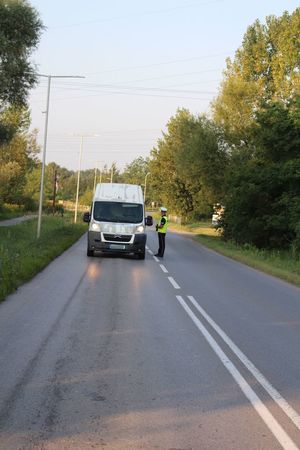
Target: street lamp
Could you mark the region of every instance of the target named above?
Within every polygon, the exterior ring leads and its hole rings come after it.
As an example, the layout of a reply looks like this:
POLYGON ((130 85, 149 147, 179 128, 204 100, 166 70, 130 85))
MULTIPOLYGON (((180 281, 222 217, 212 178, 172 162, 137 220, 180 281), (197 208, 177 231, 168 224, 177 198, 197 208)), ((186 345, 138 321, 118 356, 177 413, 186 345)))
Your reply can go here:
POLYGON ((40 191, 39 204, 38 221, 37 232, 37 238, 41 237, 40 236, 41 227, 42 209, 43 202, 44 182, 45 168, 47 140, 48 126, 49 108, 50 94, 51 78, 86 78, 82 76, 72 76, 74 75, 66 76, 60 76, 52 75, 36 74, 40 77, 48 78, 47 97, 47 101, 45 115, 44 141, 43 146, 42 170, 41 177, 40 191))
POLYGON ((80 178, 81 170, 82 158, 83 142, 83 138, 86 137, 96 137, 99 135, 97 134, 94 134, 90 135, 80 135, 81 139, 80 147, 79 160, 79 167, 77 176, 77 180, 76 199, 75 206, 74 223, 78 222, 77 221, 78 204, 79 194, 80 178))
POLYGON ((150 172, 148 172, 145 177, 144 188, 144 202, 145 204, 146 196, 146 188, 147 184, 146 186, 147 180, 148 175, 150 175, 150 172))
MULTIPOLYGON (((95 173, 94 178, 94 182, 93 193, 95 192, 97 179, 98 164, 104 162, 102 161, 96 161, 95 173)), ((101 170, 99 167, 100 175, 100 182, 101 184, 102 172, 101 174, 101 170)))

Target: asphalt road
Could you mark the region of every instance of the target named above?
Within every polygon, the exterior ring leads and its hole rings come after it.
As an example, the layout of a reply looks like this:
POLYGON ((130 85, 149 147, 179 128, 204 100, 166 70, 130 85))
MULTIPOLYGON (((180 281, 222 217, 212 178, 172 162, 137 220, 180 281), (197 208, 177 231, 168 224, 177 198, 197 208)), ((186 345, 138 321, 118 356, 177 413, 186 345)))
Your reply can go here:
POLYGON ((297 449, 300 442, 300 289, 207 250, 184 235, 168 233, 165 257, 162 261, 153 256, 157 249, 157 237, 153 231, 148 231, 148 250, 145 261, 124 257, 109 256, 86 258, 86 236, 0 305, 0 449, 27 449, 162 449, 176 450, 201 449, 297 449))

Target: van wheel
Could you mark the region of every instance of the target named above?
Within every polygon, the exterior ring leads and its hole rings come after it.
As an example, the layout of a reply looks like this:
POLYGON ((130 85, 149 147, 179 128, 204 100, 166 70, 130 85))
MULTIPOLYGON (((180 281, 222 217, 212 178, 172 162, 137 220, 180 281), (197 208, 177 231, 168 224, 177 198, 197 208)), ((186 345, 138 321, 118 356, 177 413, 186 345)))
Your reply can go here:
POLYGON ((92 257, 94 256, 94 251, 90 249, 89 248, 88 246, 87 251, 87 256, 92 257))

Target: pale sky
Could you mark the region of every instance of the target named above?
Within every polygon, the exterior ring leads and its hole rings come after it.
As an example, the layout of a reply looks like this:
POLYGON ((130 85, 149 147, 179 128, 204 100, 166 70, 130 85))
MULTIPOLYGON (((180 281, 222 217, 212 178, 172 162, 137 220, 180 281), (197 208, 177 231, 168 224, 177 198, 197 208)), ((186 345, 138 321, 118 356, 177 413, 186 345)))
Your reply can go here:
MULTIPOLYGON (((148 156, 160 137, 168 121, 178 108, 186 107, 194 114, 209 113, 211 102, 217 94, 227 57, 232 57, 241 44, 246 29, 258 18, 262 23, 268 15, 280 16, 286 10, 292 13, 299 5, 299 0, 159 0, 154 0, 150 3, 143 0, 50 0, 34 0, 30 3, 38 10, 47 29, 43 33, 38 50, 32 56, 40 74, 85 76, 85 79, 52 79, 51 88, 46 162, 55 162, 69 169, 77 170, 80 145, 80 135, 84 134, 82 168, 94 168, 99 160, 99 165, 116 163, 120 169, 139 156, 148 156)), ((39 87, 32 91, 30 102, 32 117, 32 127, 39 130, 39 142, 43 143, 47 88, 47 79, 42 78, 39 87)))

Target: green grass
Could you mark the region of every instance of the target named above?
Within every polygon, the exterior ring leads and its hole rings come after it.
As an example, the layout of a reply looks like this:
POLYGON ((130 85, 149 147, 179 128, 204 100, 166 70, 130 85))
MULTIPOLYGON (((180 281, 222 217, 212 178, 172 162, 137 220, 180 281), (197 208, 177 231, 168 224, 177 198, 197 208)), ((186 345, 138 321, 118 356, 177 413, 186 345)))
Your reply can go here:
POLYGON ((10 293, 23 283, 31 278, 76 241, 87 229, 86 224, 81 223, 75 224, 71 223, 73 218, 67 215, 63 218, 59 217, 43 217, 42 221, 41 234, 40 239, 36 239, 37 227, 37 220, 27 221, 15 226, 5 227, 0 227, 0 300, 2 300, 10 293))
POLYGON ((226 256, 241 262, 269 274, 294 284, 300 287, 300 255, 295 255, 288 251, 272 250, 261 250, 249 245, 240 246, 232 242, 226 242, 221 239, 220 235, 210 224, 210 222, 199 222, 183 226, 170 223, 170 228, 182 232, 189 232, 194 234, 194 239, 207 247, 216 251, 226 256))

